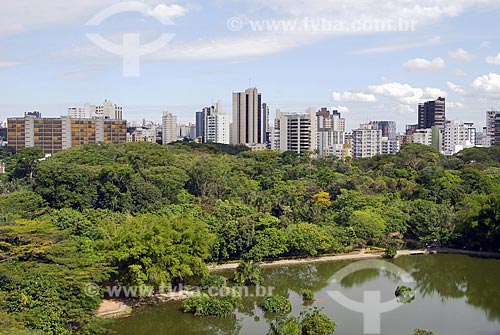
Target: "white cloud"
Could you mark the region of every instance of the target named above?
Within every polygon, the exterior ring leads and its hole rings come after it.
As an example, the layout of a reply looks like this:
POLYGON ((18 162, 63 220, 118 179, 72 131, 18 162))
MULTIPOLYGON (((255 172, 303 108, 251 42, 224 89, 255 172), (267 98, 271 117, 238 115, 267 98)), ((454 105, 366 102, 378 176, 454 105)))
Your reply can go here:
POLYGON ((21 64, 22 63, 11 61, 0 61, 0 68, 7 68, 14 67, 21 64))
POLYGON ((188 12, 187 8, 176 4, 168 5, 160 4, 149 12, 149 15, 156 18, 162 22, 167 22, 176 17, 185 16, 188 12))
POLYGON ((465 63, 474 61, 476 58, 477 57, 471 54, 467 51, 461 48, 458 49, 453 51, 451 51, 448 53, 451 58, 458 62, 465 63))
POLYGON ((370 85, 368 90, 372 93, 389 97, 396 98, 400 102, 404 104, 411 105, 416 104, 429 99, 435 99, 439 97, 446 97, 447 93, 441 89, 435 88, 414 88, 408 84, 405 84, 394 82, 390 83, 386 83, 379 85, 370 85))
POLYGON ((448 80, 447 85, 450 89, 456 93, 463 94, 465 93, 465 91, 462 87, 454 83, 449 81, 448 80))
POLYGON ((442 69, 445 67, 445 62, 442 58, 438 57, 431 61, 427 60, 428 59, 418 58, 412 59, 403 64, 403 68, 407 70, 408 71, 434 71, 442 69))
POLYGON ((355 55, 372 54, 380 53, 393 52, 411 49, 427 46, 436 45, 441 43, 441 39, 438 35, 429 39, 408 43, 396 43, 398 44, 384 46, 373 48, 364 49, 352 51, 351 54, 355 55))
POLYGON ((456 102, 446 101, 446 107, 452 109, 465 109, 466 107, 463 103, 459 102, 456 102))
MULTIPOLYGON (((315 20, 324 18, 333 22, 355 23, 361 19, 374 22, 382 22, 404 20, 417 22, 417 29, 446 18, 459 15, 468 9, 479 6, 498 7, 498 0, 456 0, 427 0, 423 1, 397 0, 386 2, 375 0, 354 1, 350 0, 335 0, 333 5, 333 0, 310 0, 306 2, 302 0, 238 0, 237 4, 238 12, 229 13, 233 6, 227 6, 228 16, 238 15, 246 19, 298 19, 299 22, 306 17, 315 20)), ((182 43, 168 51, 158 55, 156 59, 179 59, 185 56, 189 59, 223 59, 271 54, 317 42, 331 37, 355 34, 351 31, 330 31, 319 33, 303 31, 294 31, 289 33, 261 32, 256 36, 248 36, 243 32, 230 34, 227 30, 221 35, 209 35, 215 31, 198 31, 199 40, 182 43), (264 45, 256 45, 262 41, 269 43, 264 45)), ((82 25, 91 17, 108 6, 117 4, 117 0, 87 0, 83 1, 51 0, 42 3, 38 0, 2 1, 2 20, 0 20, 0 35, 63 25, 82 25)), ((142 0, 154 9, 151 14, 157 17, 170 17, 181 16, 192 10, 192 6, 175 4, 176 0, 142 0), (167 4, 158 5, 161 1, 167 4)), ((439 43, 439 36, 426 41, 413 43, 400 43, 396 46, 369 50, 360 50, 357 54, 401 50, 420 46, 439 43)), ((230 1, 217 0, 221 8, 230 1)), ((364 31, 356 34, 377 34, 373 31, 364 31)), ((225 23, 220 21, 216 26, 225 23)))
POLYGON ((461 77, 466 77, 468 75, 464 70, 460 69, 456 69, 454 73, 456 75, 454 76, 461 77))
POLYGON ((487 96, 494 97, 500 97, 500 74, 490 73, 491 74, 481 76, 477 78, 473 83, 473 87, 479 92, 487 96))
POLYGON ((397 109, 398 113, 403 114, 414 114, 415 112, 415 108, 409 105, 404 104, 400 104, 397 109))
POLYGON ((314 43, 317 39, 304 37, 304 40, 298 38, 292 34, 278 34, 278 36, 266 34, 249 34, 242 36, 238 36, 208 40, 201 40, 195 43, 173 43, 154 54, 145 57, 146 59, 161 60, 214 60, 221 59, 225 60, 234 59, 243 59, 248 60, 253 58, 277 53, 308 43, 314 43))
POLYGON ((500 65, 500 52, 499 54, 495 56, 491 56, 487 57, 485 61, 489 64, 500 65))
POLYGON ((346 113, 350 112, 350 109, 348 107, 344 106, 337 106, 332 108, 334 109, 332 110, 336 110, 340 112, 341 113, 346 113))
POLYGON ((490 48, 491 46, 491 41, 483 41, 480 46, 482 48, 490 48))
POLYGON ((376 97, 372 94, 368 94, 359 92, 355 93, 347 91, 342 93, 337 92, 333 92, 332 95, 334 101, 341 102, 374 102, 376 101, 376 97))
MULTIPOLYGON (((109 6, 117 5, 118 1, 114 0, 81 0, 77 1, 59 0, 52 0, 42 2, 38 0, 21 0, 17 1, 2 1, 1 8, 0 35, 4 35, 13 34, 21 32, 72 24, 82 26, 93 16, 109 6)), ((161 0, 140 0, 144 3, 152 8, 150 15, 161 19, 167 17, 170 19, 177 16, 181 16, 187 14, 187 9, 177 4, 171 4, 176 1, 167 0, 168 5, 160 4, 161 0)))

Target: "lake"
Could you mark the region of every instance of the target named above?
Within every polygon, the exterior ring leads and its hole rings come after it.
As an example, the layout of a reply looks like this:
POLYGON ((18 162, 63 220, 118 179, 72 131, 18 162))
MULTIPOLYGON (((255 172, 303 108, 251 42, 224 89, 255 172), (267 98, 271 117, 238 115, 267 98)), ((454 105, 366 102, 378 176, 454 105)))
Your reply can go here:
MULTIPOLYGON (((330 296, 329 292, 336 291, 340 292, 349 299, 363 302, 365 291, 379 291, 383 302, 394 299, 394 291, 398 285, 405 285, 415 289, 416 299, 409 304, 401 304, 395 309, 381 315, 380 324, 380 333, 386 335, 411 335, 416 328, 431 330, 437 335, 500 335, 500 260, 484 259, 461 255, 437 254, 439 255, 407 256, 388 261, 411 275, 412 283, 404 283, 405 278, 391 272, 389 266, 385 269, 367 268, 339 277, 340 270, 354 265, 357 261, 341 261, 262 268, 266 286, 272 286, 275 294, 288 296, 293 305, 292 314, 297 315, 305 309, 316 306, 323 308, 323 312, 332 318, 337 324, 336 335, 346 335, 363 334, 363 314, 353 311, 339 303, 330 296), (300 293, 304 288, 315 291, 315 301, 312 305, 304 306, 300 293)), ((217 335, 239 334, 246 335, 266 335, 269 328, 269 322, 277 316, 262 312, 260 306, 265 298, 244 297, 244 306, 232 317, 225 319, 195 317, 180 310, 180 303, 167 303, 143 307, 133 312, 130 317, 118 320, 112 329, 121 335, 192 335, 196 334, 217 335)), ((232 272, 225 272, 224 275, 231 276, 232 272)), ((249 294, 255 293, 255 289, 250 289, 249 294)))

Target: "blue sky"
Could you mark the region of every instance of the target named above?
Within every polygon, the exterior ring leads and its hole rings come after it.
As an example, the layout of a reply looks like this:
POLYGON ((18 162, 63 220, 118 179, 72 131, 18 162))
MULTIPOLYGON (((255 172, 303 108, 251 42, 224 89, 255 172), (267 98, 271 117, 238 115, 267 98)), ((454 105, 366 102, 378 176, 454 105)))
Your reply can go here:
POLYGON ((216 100, 222 100, 224 111, 231 115, 231 92, 247 89, 250 81, 261 91, 273 114, 276 109, 301 112, 310 107, 334 107, 343 111, 349 129, 369 120, 396 120, 400 129, 416 121, 417 104, 444 95, 448 101, 447 118, 472 122, 483 127, 486 109, 500 108, 500 39, 499 2, 495 0, 398 0, 381 2, 374 0, 268 0, 140 1, 144 12, 134 11, 112 15, 97 26, 85 25, 92 17, 113 5, 130 6, 131 2, 114 0, 17 0, 0 3, 0 120, 36 109, 46 116, 65 115, 67 107, 102 103, 106 98, 124 107, 124 116, 129 120, 159 120, 164 109, 176 114, 182 122, 194 121, 194 112, 216 100), (89 40, 87 33, 97 33, 113 43, 120 43, 123 33, 140 34, 142 43, 152 42, 163 33, 175 34, 174 38, 158 51, 141 57, 139 77, 124 77, 122 56, 109 53, 89 40), (394 31, 373 28, 382 21, 394 23, 394 31), (414 24, 414 31, 400 31, 399 22, 414 24), (260 23, 264 29, 255 29, 260 23))

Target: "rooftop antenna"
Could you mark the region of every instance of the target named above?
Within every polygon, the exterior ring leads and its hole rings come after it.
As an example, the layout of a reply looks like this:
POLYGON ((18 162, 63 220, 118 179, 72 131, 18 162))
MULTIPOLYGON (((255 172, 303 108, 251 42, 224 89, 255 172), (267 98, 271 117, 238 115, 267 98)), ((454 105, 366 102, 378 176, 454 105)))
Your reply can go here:
POLYGON ((249 88, 253 87, 252 86, 251 81, 251 76, 249 79, 249 88))

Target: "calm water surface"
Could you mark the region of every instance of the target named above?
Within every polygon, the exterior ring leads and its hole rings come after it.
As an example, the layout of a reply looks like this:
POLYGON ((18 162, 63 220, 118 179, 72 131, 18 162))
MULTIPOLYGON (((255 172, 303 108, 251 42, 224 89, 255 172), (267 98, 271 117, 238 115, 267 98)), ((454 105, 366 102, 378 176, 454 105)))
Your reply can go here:
MULTIPOLYGON (((409 284, 416 292, 416 298, 412 303, 403 305, 395 310, 382 315, 381 324, 381 333, 385 335, 410 335, 416 327, 434 331, 436 335, 500 335, 500 260, 483 259, 460 255, 429 255, 401 257, 392 262, 410 274, 415 280, 415 284, 409 284)), ((293 305, 293 315, 309 307, 303 305, 300 293, 304 288, 314 290, 316 300, 312 306, 318 306, 338 324, 335 335, 346 335, 363 334, 363 321, 362 314, 350 310, 337 303, 328 295, 327 291, 340 291, 346 296, 354 300, 363 301, 363 291, 381 291, 382 301, 393 300, 395 287, 403 284, 400 278, 385 271, 373 269, 361 270, 346 277, 338 283, 332 283, 331 278, 338 271, 353 261, 334 262, 287 266, 263 269, 265 284, 274 287, 275 293, 289 297, 293 305)), ((192 335, 196 334, 217 335, 241 334, 246 335, 265 335, 274 316, 263 313, 259 307, 263 299, 255 298, 245 298, 243 308, 233 317, 225 319, 209 318, 197 318, 181 312, 179 302, 146 307, 136 311, 130 317, 116 321, 114 328, 117 335, 192 335)), ((232 273, 223 273, 230 277, 232 273)))

